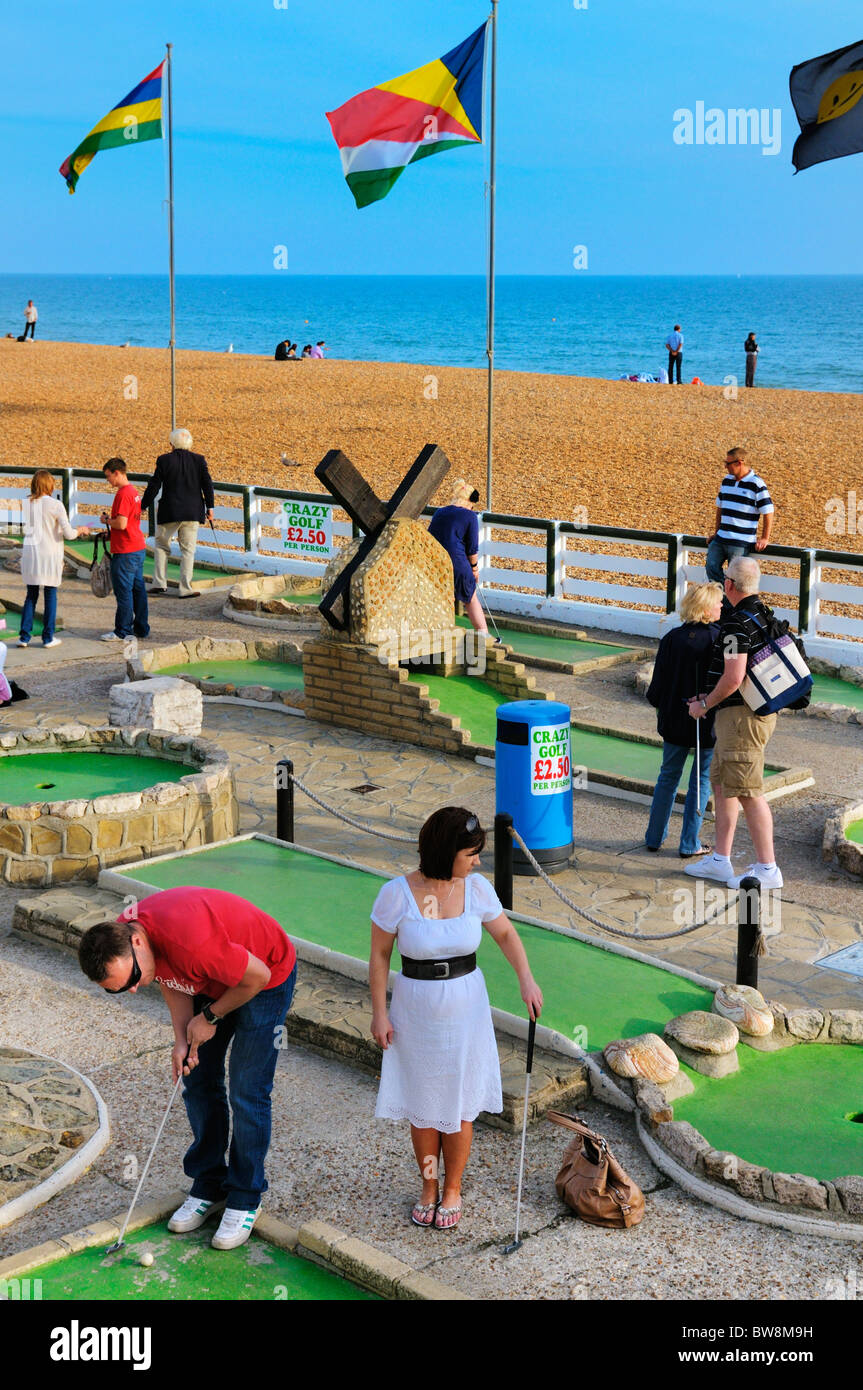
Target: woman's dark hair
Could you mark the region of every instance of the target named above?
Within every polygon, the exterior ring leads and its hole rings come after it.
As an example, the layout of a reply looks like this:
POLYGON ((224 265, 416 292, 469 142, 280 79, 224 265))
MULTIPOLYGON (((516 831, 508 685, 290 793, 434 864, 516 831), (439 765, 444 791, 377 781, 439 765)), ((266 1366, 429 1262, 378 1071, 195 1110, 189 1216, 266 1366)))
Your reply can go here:
POLYGON ((94 925, 85 932, 81 940, 78 953, 80 966, 87 977, 97 983, 101 983, 106 977, 111 960, 131 957, 131 939, 133 932, 139 928, 137 921, 123 922, 110 921, 94 925))
POLYGON ((478 853, 485 847, 486 834, 475 815, 464 807, 446 806, 433 813, 427 820, 420 831, 418 842, 420 860, 419 869, 425 878, 443 880, 451 878, 455 856, 460 850, 471 849, 478 853))

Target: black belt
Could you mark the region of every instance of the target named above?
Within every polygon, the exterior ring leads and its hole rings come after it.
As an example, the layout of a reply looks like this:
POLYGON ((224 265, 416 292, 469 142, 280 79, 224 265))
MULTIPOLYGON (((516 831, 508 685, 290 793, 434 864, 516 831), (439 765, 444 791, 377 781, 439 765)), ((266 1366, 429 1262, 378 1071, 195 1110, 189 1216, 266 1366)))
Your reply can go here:
POLYGON ((464 956, 441 960, 417 960, 402 956, 402 973, 406 978, 425 980, 441 980, 457 978, 473 972, 476 968, 476 953, 464 956))

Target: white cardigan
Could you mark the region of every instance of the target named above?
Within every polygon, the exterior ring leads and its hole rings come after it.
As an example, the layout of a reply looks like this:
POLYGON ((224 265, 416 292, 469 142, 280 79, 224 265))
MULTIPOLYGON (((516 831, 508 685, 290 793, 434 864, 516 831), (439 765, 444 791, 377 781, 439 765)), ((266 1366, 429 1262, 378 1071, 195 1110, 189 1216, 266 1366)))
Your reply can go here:
POLYGON ((63 538, 71 540, 78 536, 78 531, 70 525, 65 508, 60 501, 51 496, 47 495, 36 499, 28 498, 24 506, 25 524, 25 537, 22 550, 21 573, 25 584, 59 588, 62 579, 63 561, 63 538))

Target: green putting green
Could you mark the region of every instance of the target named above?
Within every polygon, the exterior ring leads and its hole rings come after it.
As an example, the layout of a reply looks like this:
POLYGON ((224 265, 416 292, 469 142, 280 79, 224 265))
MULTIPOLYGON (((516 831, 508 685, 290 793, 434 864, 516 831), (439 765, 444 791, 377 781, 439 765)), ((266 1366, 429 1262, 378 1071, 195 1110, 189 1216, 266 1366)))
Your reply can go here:
MULTIPOLYGON (((491 623, 489 629, 492 636, 499 635, 503 643, 513 649, 514 654, 527 658, 537 657, 575 664, 601 657, 618 655, 630 651, 629 647, 580 639, 559 637, 540 633, 526 632, 500 625, 496 628, 491 623)), ((471 629, 472 625, 467 617, 458 617, 455 622, 462 628, 471 629)))
POLYGON ((89 1248, 29 1271, 26 1278, 41 1280, 41 1298, 46 1301, 114 1300, 119 1301, 193 1300, 260 1301, 380 1301, 376 1296, 299 1256, 254 1236, 244 1245, 230 1251, 217 1251, 209 1243, 217 1224, 215 1220, 196 1232, 177 1236, 168 1231, 166 1221, 127 1235, 125 1247, 111 1255, 106 1254, 104 1246, 89 1248), (143 1268, 138 1261, 145 1251, 154 1254, 154 1264, 143 1268))
POLYGON ((440 700, 440 712, 460 716, 462 728, 470 730, 474 742, 493 746, 496 738, 496 711, 499 705, 506 702, 508 698, 479 678, 455 675, 448 677, 411 671, 408 678, 413 683, 428 686, 430 698, 440 700))
MULTIPOLYGON (((93 549, 93 539, 80 539, 65 543, 65 548, 74 552, 89 564, 92 559, 93 549)), ((193 580, 210 580, 219 577, 220 571, 195 565, 193 569, 193 580)), ((179 583, 180 573, 179 561, 170 558, 167 567, 167 578, 179 583)), ((148 551, 145 556, 144 567, 144 575, 149 579, 153 577, 153 558, 152 553, 148 551)))
POLYGON ((863 1047, 799 1044, 777 1052, 763 1053, 741 1044, 738 1048, 740 1071, 716 1081, 684 1068, 696 1087, 694 1093, 674 1102, 674 1119, 691 1122, 716 1149, 729 1151, 774 1171, 805 1174, 826 1180, 863 1172, 863 1125, 847 1117, 861 1109, 863 1066, 863 1047))
POLYGON ((276 690, 303 689, 303 674, 301 665, 294 665, 282 662, 255 660, 241 661, 215 660, 183 664, 160 668, 157 675, 188 675, 205 682, 210 681, 217 684, 231 684, 237 686, 261 685, 276 690))
POLYGON ((859 710, 863 709, 863 688, 838 678, 815 674, 813 680, 812 703, 831 703, 859 710))
POLYGON ((183 763, 142 756, 138 751, 130 749, 124 754, 75 751, 0 755, 0 804, 20 805, 32 802, 45 802, 97 797, 116 792, 140 791, 159 782, 175 782, 195 771, 183 763))
MULTIPOLYGON (((159 889, 191 884, 223 889, 248 899, 282 923, 288 933, 359 959, 368 958, 370 909, 385 876, 358 870, 262 840, 238 840, 223 846, 122 871, 122 877, 138 878, 159 889)), ((576 1028, 586 1027, 590 1048, 601 1048, 612 1039, 661 1030, 669 1018, 688 1010, 710 1007, 711 993, 667 971, 519 921, 516 925, 545 995, 544 1023, 571 1038, 576 1028)), ((492 1004, 519 1016, 524 1010, 515 975, 497 947, 484 936, 480 954, 492 1004)))
POLYGON ((857 844, 863 844, 863 820, 857 820, 845 828, 845 838, 857 844))
MULTIPOLYGON (((20 632, 21 614, 7 610, 3 615, 6 623, 5 628, 0 629, 0 641, 5 642, 9 645, 17 641, 20 632)), ((37 615, 34 618, 31 641, 42 635, 43 627, 41 616, 37 615)))

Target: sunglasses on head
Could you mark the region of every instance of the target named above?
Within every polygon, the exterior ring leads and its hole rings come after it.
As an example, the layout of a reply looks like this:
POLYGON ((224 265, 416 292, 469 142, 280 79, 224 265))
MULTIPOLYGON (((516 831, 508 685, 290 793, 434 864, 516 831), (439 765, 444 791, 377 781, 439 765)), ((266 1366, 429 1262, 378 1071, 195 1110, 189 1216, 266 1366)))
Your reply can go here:
POLYGON ((479 829, 479 819, 474 815, 470 815, 465 822, 464 830, 468 833, 472 833, 479 829))
POLYGON ((140 980, 142 976, 142 972, 135 955, 134 949, 130 941, 130 948, 132 956, 133 964, 129 979, 125 985, 118 989, 106 989, 106 993, 116 995, 127 991, 135 986, 140 980))

